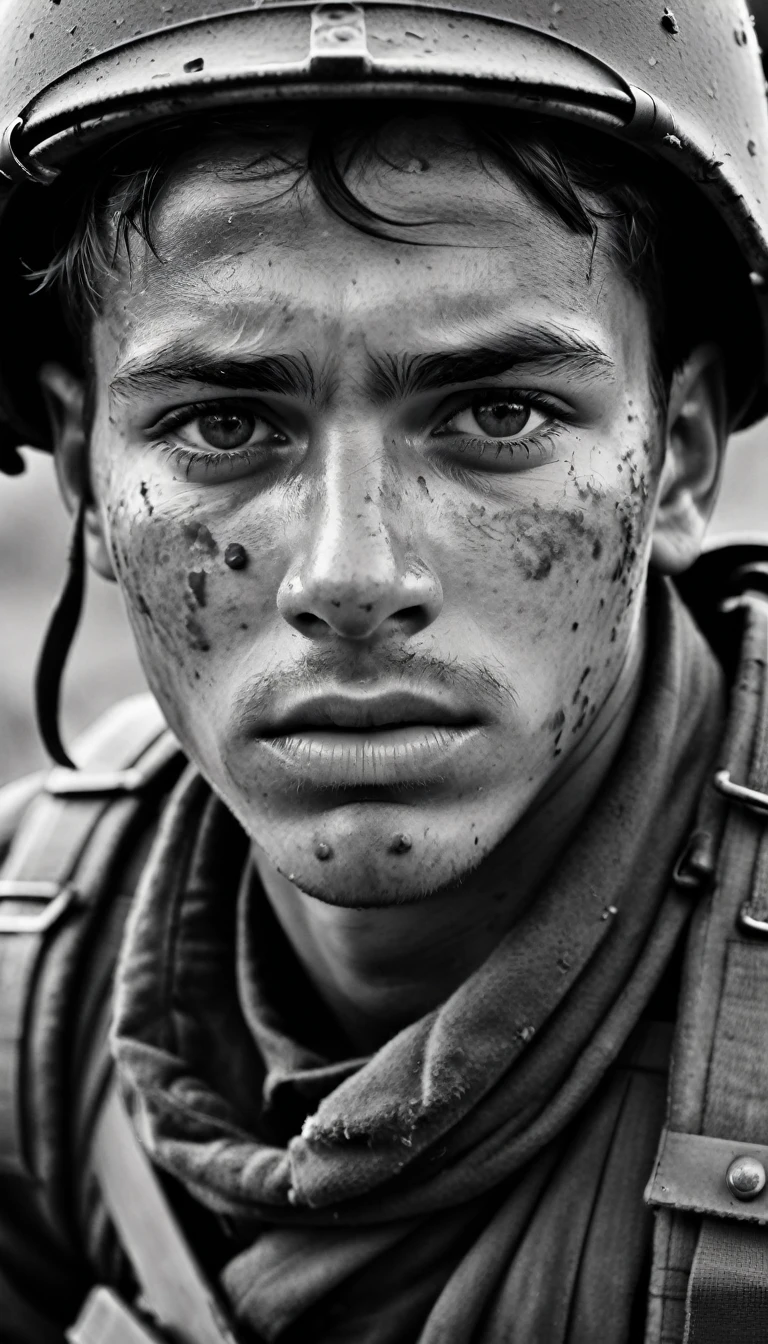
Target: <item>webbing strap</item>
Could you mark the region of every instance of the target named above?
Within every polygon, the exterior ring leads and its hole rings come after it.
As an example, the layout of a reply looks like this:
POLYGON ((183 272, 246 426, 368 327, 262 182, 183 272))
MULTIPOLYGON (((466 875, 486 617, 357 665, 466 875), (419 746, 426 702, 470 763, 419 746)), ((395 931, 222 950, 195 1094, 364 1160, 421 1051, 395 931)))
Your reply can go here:
POLYGON ((765 1228, 742 1223, 732 1224, 705 1218, 702 1224, 693 1264, 688 1298, 686 1344, 764 1344, 768 1336, 768 1239, 765 1228))
MULTIPOLYGON (((672 1209, 677 1223, 659 1222, 655 1252, 666 1286, 660 1293, 657 1275, 653 1276, 648 1341, 679 1339, 682 1325, 684 1344, 756 1344, 768 1340, 768 1232, 764 1197, 739 1204, 726 1186, 726 1173, 733 1156, 765 1157, 768 1141, 768 941, 750 934, 742 919, 742 908, 762 910, 765 901, 760 889, 768 868, 768 830, 765 817, 731 793, 713 897, 695 919, 689 948, 671 1080, 669 1128, 665 1133, 647 1196, 652 1204, 672 1209), (678 1257, 690 1238, 695 1211, 702 1215, 687 1283, 684 1327, 679 1320, 677 1275, 687 1267, 678 1257), (670 1260, 668 1243, 679 1250, 670 1260)), ((741 599, 745 628, 723 765, 728 767, 726 778, 761 795, 768 789, 768 607, 764 598, 750 594, 741 599)))
POLYGON ((92 1147, 94 1166, 105 1202, 140 1285, 143 1298, 161 1328, 180 1344, 237 1344, 223 1311, 181 1230, 150 1161, 139 1142, 118 1090, 113 1084, 99 1116, 92 1147))
MULTIPOLYGON (((741 906, 727 936, 719 1007, 705 1091, 702 1132, 747 1143, 768 1144, 768 940, 747 934, 739 923, 741 906)), ((768 1339, 768 1229, 707 1217, 703 1218, 687 1292, 685 1344, 723 1344, 728 1341, 751 1344, 768 1339)), ((768 830, 764 817, 736 804, 729 817, 730 859, 746 905, 754 909, 765 905, 761 889, 768 853, 768 830)), ((765 794, 768 788, 768 609, 759 598, 750 612, 761 682, 752 755, 747 782, 755 792, 765 794)))
MULTIPOLYGON (((122 833, 141 802, 141 790, 178 751, 178 745, 167 730, 155 701, 148 695, 134 697, 116 707, 82 740, 80 753, 86 764, 85 770, 52 772, 45 789, 27 809, 0 873, 0 1030, 0 1171, 34 1176, 35 1168, 30 1149, 30 1129, 24 1118, 25 1082, 45 1070, 31 1068, 35 1030, 31 1021, 33 1000, 44 954, 54 933, 65 941, 73 935, 74 915, 83 905, 92 885, 78 870, 84 855, 93 868, 94 855, 89 849, 91 839, 106 817, 110 833, 122 833)), ((46 1003, 48 1016, 58 1005, 46 1003)))

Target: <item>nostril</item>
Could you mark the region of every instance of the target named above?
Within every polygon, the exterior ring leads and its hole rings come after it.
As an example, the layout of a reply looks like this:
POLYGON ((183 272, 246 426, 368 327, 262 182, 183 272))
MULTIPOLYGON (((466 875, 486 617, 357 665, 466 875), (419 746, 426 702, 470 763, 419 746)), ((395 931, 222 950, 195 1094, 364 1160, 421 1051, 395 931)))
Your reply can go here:
POLYGON ((425 617, 425 608, 420 605, 414 605, 400 610, 396 613, 396 619, 407 625, 417 622, 423 621, 425 617))
POLYGON ((316 616, 309 612, 297 613, 293 619, 293 623, 295 627, 302 632, 309 634, 314 632, 321 626, 326 624, 320 617, 316 616))

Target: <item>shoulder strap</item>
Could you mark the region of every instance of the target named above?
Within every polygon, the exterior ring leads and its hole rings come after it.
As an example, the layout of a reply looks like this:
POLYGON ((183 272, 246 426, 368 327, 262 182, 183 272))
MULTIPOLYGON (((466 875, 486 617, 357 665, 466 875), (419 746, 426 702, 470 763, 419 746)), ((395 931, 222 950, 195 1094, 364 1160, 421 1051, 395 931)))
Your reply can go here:
POLYGON ((79 743, 84 770, 54 769, 46 778, 43 789, 27 809, 0 872, 0 984, 2 988, 0 1019, 0 1172, 24 1175, 46 1184, 46 1145, 37 1119, 47 1111, 39 1089, 63 1094, 65 1087, 62 1041, 55 1028, 66 1015, 81 946, 120 844, 154 783, 180 755, 178 745, 168 730, 152 697, 137 696, 113 708, 79 743))
POLYGON ((757 589, 725 603, 731 619, 743 621, 744 635, 722 765, 714 777, 714 788, 726 812, 715 890, 695 920, 689 945, 670 1084, 669 1115, 645 1198, 658 1210, 647 1341, 682 1339, 686 1344, 763 1344, 768 1335, 768 917, 768 603, 760 590, 768 581, 768 566, 743 577, 757 589))
MULTIPOLYGON (((140 1284, 143 1305, 166 1334, 179 1344, 237 1344, 222 1307, 183 1234, 158 1177, 134 1130, 114 1082, 102 1107, 93 1140, 93 1161, 104 1200, 140 1284)), ((68 1335, 71 1344, 132 1344, 134 1333, 147 1327, 113 1294, 102 1286, 92 1291, 77 1322, 68 1335)), ((136 1344, 157 1338, 150 1332, 135 1334, 136 1344)))

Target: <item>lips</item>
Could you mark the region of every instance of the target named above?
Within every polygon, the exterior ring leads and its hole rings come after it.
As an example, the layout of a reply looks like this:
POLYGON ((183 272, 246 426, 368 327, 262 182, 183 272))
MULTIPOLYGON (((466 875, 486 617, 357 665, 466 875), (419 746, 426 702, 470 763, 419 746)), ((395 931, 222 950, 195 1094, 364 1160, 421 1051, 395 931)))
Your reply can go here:
POLYGON ((446 699, 396 689, 363 696, 332 692, 294 704, 260 727, 261 748, 284 773, 306 787, 349 789, 426 785, 444 780, 452 771, 454 758, 460 759, 476 740, 482 725, 477 715, 446 699))
POLYGON ((337 693, 319 695, 290 707, 261 728, 259 735, 266 738, 285 737, 335 729, 357 734, 379 730, 404 728, 410 725, 457 728, 477 726, 479 717, 449 702, 409 692, 391 691, 374 695, 354 696, 337 693))

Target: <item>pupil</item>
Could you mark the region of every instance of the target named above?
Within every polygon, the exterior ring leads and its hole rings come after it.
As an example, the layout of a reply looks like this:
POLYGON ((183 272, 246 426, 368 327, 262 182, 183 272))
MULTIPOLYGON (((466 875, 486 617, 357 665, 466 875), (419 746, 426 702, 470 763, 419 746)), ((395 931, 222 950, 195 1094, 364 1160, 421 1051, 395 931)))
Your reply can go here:
POLYGON ((509 401, 501 401, 489 403, 481 403, 474 408, 475 417, 483 432, 492 437, 508 437, 520 433, 530 418, 530 408, 521 404, 509 401))
POLYGON ((201 436, 210 446, 221 449, 231 449, 239 447, 248 442, 253 432, 254 424, 254 417, 246 413, 230 412, 225 414, 217 413, 201 416, 198 423, 201 436))

